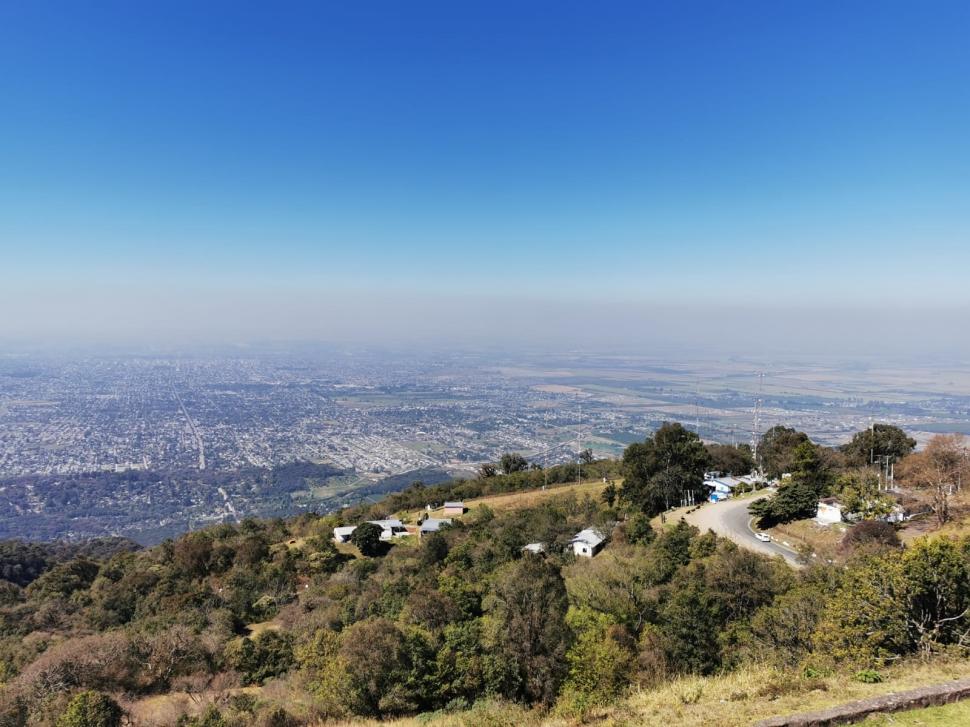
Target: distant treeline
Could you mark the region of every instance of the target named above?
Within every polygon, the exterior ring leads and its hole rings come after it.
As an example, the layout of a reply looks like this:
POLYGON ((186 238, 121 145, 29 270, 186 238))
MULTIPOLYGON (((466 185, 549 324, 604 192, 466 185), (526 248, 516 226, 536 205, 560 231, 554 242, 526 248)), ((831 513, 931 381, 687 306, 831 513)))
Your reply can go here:
POLYGON ((60 563, 80 558, 101 561, 107 560, 119 553, 137 551, 141 546, 128 538, 112 537, 104 537, 75 543, 57 542, 42 543, 25 541, 16 539, 0 540, 0 578, 23 587, 28 585, 49 569, 60 563))
POLYGON ((218 488, 224 489, 238 511, 250 514, 294 514, 300 510, 291 497, 333 477, 347 474, 344 470, 329 464, 295 462, 268 468, 252 467, 229 471, 205 470, 95 472, 64 475, 39 475, 19 476, 0 480, 0 537, 27 537, 40 540, 53 540, 66 537, 98 536, 110 533, 129 533, 141 540, 143 531, 166 522, 177 531, 183 523, 206 516, 224 506, 225 500, 218 488))

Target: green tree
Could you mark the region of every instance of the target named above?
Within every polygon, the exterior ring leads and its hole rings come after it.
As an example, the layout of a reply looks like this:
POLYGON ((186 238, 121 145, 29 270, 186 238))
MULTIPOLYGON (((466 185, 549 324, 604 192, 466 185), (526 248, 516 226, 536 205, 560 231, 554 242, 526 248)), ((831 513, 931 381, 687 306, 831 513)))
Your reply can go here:
POLYGON ((490 638, 495 686, 507 697, 533 703, 552 704, 565 674, 565 656, 569 641, 569 632, 565 622, 567 596, 564 582, 558 568, 545 559, 528 557, 508 565, 497 574, 486 602, 491 628, 490 638))
POLYGON ((900 560, 894 556, 881 556, 868 559, 847 570, 843 578, 842 584, 827 602, 813 637, 816 652, 820 657, 857 666, 877 665, 895 658, 910 651, 912 643, 907 626, 906 601, 906 582, 900 560))
POLYGON ((830 474, 823 461, 816 446, 808 440, 796 447, 792 455, 792 468, 791 477, 781 485, 774 496, 756 501, 749 506, 749 512, 758 517, 763 527, 777 523, 812 517, 816 514, 819 500, 827 491, 830 481, 830 474))
POLYGON ((621 492, 622 498, 648 515, 655 515, 685 501, 700 501, 704 498, 703 475, 709 461, 706 450, 696 434, 687 430, 678 423, 665 423, 645 442, 632 444, 624 451, 623 462, 625 477, 621 492))
POLYGON ((381 554, 383 545, 380 539, 382 531, 381 527, 371 522, 366 522, 357 526, 351 535, 351 541, 360 551, 364 556, 373 557, 381 554))
POLYGON ((281 675, 289 670, 294 662, 292 638, 287 634, 272 630, 261 632, 255 639, 244 638, 238 646, 234 645, 227 649, 227 662, 242 675, 245 684, 261 684, 268 678, 281 675))
POLYGON ((109 696, 96 691, 86 690, 75 695, 58 718, 56 723, 57 727, 118 727, 121 723, 123 712, 119 705, 109 696))
POLYGON ((443 643, 436 656, 433 682, 437 685, 437 694, 440 701, 446 704, 456 702, 470 705, 486 691, 486 657, 482 635, 482 620, 477 618, 448 625, 443 632, 443 643))
POLYGON ((340 653, 340 635, 329 629, 317 629, 312 638, 299 643, 295 651, 295 659, 301 671, 306 676, 309 689, 315 699, 315 707, 322 712, 323 716, 336 719, 349 716, 352 684, 347 665, 340 653))
POLYGON ((906 580, 906 611, 910 636, 918 649, 928 655, 938 646, 965 642, 970 624, 970 572, 967 560, 957 543, 945 538, 918 541, 903 554, 903 574, 906 580))
POLYGON ((793 667, 800 663, 813 649, 813 637, 819 621, 828 601, 834 584, 819 578, 805 578, 799 585, 775 597, 771 604, 761 607, 751 618, 752 649, 758 656, 770 659, 785 667, 793 667))
POLYGON ((641 544, 645 545, 653 541, 656 535, 650 523, 650 518, 646 515, 642 513, 635 513, 626 524, 625 530, 627 539, 630 543, 641 544))
POLYGON ((416 711, 424 707, 433 689, 430 677, 433 667, 432 650, 420 631, 404 632, 391 621, 381 618, 372 618, 354 624, 341 633, 339 655, 347 670, 350 684, 348 699, 353 713, 377 717, 416 711))
POLYGON ((720 665, 720 652, 718 637, 720 626, 715 598, 705 586, 706 574, 703 564, 697 563, 682 571, 674 582, 670 597, 660 614, 660 641, 668 663, 678 670, 686 673, 709 674, 720 665))
POLYGON ((757 451, 758 464, 764 472, 766 476, 772 479, 780 478, 782 474, 791 472, 794 465, 795 451, 799 445, 810 441, 806 434, 792 428, 776 425, 765 432, 760 439, 757 451))
POLYGON ((613 703, 631 680, 635 665, 634 639, 608 615, 585 608, 576 609, 571 608, 567 615, 567 623, 576 638, 566 654, 568 674, 563 685, 561 701, 570 711, 582 714, 592 707, 603 706, 613 703))
POLYGON ((893 499, 881 493, 879 489, 879 479, 875 472, 865 469, 858 469, 841 473, 835 480, 834 490, 846 512, 855 518, 865 520, 871 520, 883 517, 891 513, 895 504, 893 499))
POLYGON ((733 475, 742 476, 751 473, 754 468, 754 458, 750 446, 746 444, 735 446, 720 444, 709 444, 705 446, 710 463, 710 469, 726 475, 733 475))
POLYGON ((888 424, 877 423, 866 429, 855 434, 849 442, 841 447, 841 451, 845 454, 849 464, 856 466, 865 466, 884 457, 889 457, 893 460, 899 460, 912 452, 916 446, 916 440, 908 436, 901 428, 888 424))
POLYGON ((449 549, 447 541, 441 533, 434 532, 427 535, 422 538, 421 559, 423 566, 430 567, 444 561, 448 555, 449 549))
POLYGON ((528 463, 524 457, 516 453, 506 453, 501 456, 500 465, 502 472, 506 475, 526 470, 528 467, 528 463))
POLYGON ((616 502, 618 495, 618 491, 614 483, 611 480, 604 489, 601 495, 601 499, 608 507, 612 508, 616 502))

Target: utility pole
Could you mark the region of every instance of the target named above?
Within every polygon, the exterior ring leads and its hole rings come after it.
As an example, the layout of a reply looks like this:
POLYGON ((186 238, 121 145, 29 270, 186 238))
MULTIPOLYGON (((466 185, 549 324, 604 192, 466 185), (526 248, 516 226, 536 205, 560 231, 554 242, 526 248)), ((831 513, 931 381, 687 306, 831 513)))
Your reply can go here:
POLYGON ((760 432, 763 397, 763 389, 765 372, 758 372, 759 382, 758 395, 755 405, 752 438, 752 448, 754 459, 760 473, 761 470, 759 456, 760 432))
POLYGON ((874 423, 870 415, 870 466, 874 465, 874 446, 875 442, 874 427, 874 423))
POLYGON ((577 432, 577 484, 581 484, 582 451, 582 406, 580 400, 579 405, 579 418, 577 432))
POLYGON ((699 426, 700 415, 699 410, 699 378, 696 382, 695 393, 695 432, 700 440, 701 437, 699 426))

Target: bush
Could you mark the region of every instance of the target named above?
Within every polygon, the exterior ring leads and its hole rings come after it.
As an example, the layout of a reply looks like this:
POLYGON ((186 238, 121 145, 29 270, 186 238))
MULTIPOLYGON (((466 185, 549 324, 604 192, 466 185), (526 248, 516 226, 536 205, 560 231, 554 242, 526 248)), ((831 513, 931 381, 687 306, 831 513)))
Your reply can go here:
POLYGON ((288 671, 294 664, 292 641, 291 636, 272 630, 267 630, 258 635, 255 640, 244 638, 240 644, 229 646, 226 651, 226 662, 241 673, 246 684, 262 684, 266 679, 280 675, 288 671))
POLYGON ((381 528, 373 523, 365 522, 355 528, 351 536, 351 541, 360 551, 365 556, 372 557, 382 554, 382 543, 380 539, 381 532, 381 528))
POLYGON ((99 692, 88 690, 79 693, 73 697, 64 711, 58 718, 56 723, 57 727, 116 727, 121 724, 123 712, 118 704, 111 697, 99 692))
POLYGON ((883 682, 883 677, 878 671, 871 669, 865 669, 856 673, 854 677, 856 681, 868 684, 874 684, 883 682))
POLYGON ((893 525, 886 522, 873 520, 866 520, 858 523, 848 530, 842 540, 842 547, 847 550, 869 545, 882 546, 892 548, 898 548, 902 545, 893 525))

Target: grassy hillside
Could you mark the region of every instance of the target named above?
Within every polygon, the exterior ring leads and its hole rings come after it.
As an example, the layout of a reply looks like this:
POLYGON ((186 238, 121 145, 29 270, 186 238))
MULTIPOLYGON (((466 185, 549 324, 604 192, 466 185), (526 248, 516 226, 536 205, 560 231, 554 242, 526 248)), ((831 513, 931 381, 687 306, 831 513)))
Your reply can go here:
MULTIPOLYGON (((440 712, 384 721, 358 718, 325 723, 332 726, 361 727, 477 727, 481 725, 507 725, 511 727, 572 727, 582 724, 628 727, 663 724, 669 727, 743 727, 766 717, 823 709, 852 701, 921 687, 970 676, 970 661, 955 659, 930 663, 908 662, 883 671, 884 682, 867 684, 839 674, 809 678, 771 667, 752 665, 721 676, 677 678, 659 688, 638 690, 614 704, 589 712, 581 721, 574 716, 544 713, 500 700, 485 700, 471 708, 450 713, 440 712)), ((878 727, 970 724, 970 701, 950 705, 869 718, 864 724, 878 727)), ((192 701, 192 695, 181 693, 143 700, 132 705, 132 711, 149 725, 153 716, 183 710, 202 714, 207 706, 207 700, 219 698, 214 693, 192 701)), ((235 692, 261 699, 273 699, 272 687, 240 689, 235 692)))
POLYGON ((935 538, 913 542, 906 548, 864 541, 840 563, 795 570, 680 522, 656 529, 637 500, 604 503, 602 477, 613 465, 600 462, 596 481, 575 484, 566 468, 550 473, 525 472, 429 487, 414 487, 374 504, 329 515, 224 524, 140 551, 96 553, 45 562, 30 549, 11 549, 7 560, 30 559, 19 583, 0 581, 0 726, 59 727, 69 715, 102 708, 107 726, 122 708, 136 725, 151 727, 269 727, 334 724, 463 725, 736 725, 775 714, 822 707, 874 694, 970 675, 963 635, 970 626, 970 539, 935 538), (464 498, 470 509, 453 527, 422 539, 412 536, 375 550, 331 542, 332 527, 397 512, 416 521, 425 504, 464 498), (593 558, 575 558, 569 543, 576 532, 592 526, 609 534, 604 548, 593 558), (543 556, 523 554, 522 546, 535 541, 547 545, 543 556))

